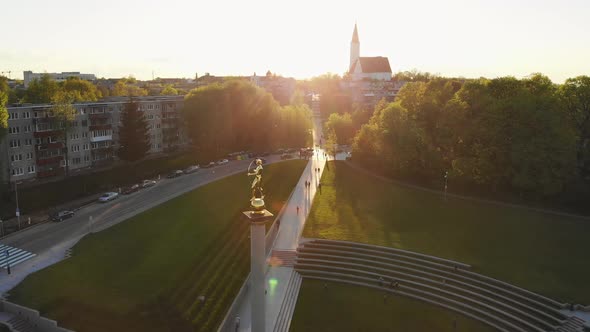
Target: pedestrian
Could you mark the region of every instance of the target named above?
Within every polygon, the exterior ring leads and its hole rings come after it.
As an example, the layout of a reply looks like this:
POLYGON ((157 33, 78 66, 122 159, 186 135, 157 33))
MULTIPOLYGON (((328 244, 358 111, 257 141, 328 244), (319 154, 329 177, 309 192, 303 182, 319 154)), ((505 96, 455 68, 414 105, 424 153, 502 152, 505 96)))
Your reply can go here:
POLYGON ((327 290, 328 288, 328 287, 327 283, 324 283, 324 290, 327 290))
POLYGON ((454 269, 455 270, 453 271, 458 272, 458 268, 455 264, 454 269))
POLYGON ((297 215, 299 214, 299 206, 296 207, 297 215))
POLYGON ((321 195, 321 181, 318 185, 318 188, 321 195))
POLYGON ((380 276, 379 279, 379 286, 382 287, 383 287, 384 283, 384 280, 382 276, 380 276))
POLYGON ((280 219, 277 219, 276 226, 277 224, 277 231, 279 229, 280 225, 280 219))
POLYGON ((240 327, 240 318, 241 317, 237 316, 235 322, 235 331, 238 332, 240 327))

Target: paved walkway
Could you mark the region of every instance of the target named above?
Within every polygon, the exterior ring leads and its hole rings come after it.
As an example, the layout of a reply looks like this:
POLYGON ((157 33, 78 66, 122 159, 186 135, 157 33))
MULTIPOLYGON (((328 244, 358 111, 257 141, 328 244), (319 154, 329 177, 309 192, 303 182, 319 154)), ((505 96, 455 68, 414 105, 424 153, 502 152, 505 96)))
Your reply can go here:
MULTIPOLYGON (((317 148, 313 157, 309 161, 289 201, 281 218, 280 227, 272 250, 295 250, 298 246, 301 235, 315 195, 319 194, 318 183, 326 163, 323 149, 317 148), (310 181, 311 185, 309 191, 305 187, 305 181, 310 181), (320 173, 314 170, 320 168, 320 173)), ((266 331, 273 331, 282 304, 286 296, 288 283, 294 268, 281 266, 268 266, 265 280, 267 287, 266 312, 266 331)), ((238 303, 240 322, 239 331, 260 332, 251 330, 250 295, 247 291, 240 304, 238 303)), ((319 145, 322 134, 322 126, 320 118, 314 118, 314 129, 313 134, 314 146, 319 145)), ((229 317, 230 321, 235 321, 236 317, 229 317)))

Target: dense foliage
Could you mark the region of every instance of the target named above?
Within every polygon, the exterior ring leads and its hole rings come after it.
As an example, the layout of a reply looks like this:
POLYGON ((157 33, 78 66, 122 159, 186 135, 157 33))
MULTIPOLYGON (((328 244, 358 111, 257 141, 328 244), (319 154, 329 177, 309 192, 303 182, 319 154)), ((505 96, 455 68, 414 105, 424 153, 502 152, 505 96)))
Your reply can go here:
MULTIPOLYGON (((510 192, 522 196, 539 198, 578 190, 588 176, 590 128, 590 81, 585 76, 571 79, 561 86, 554 85, 546 76, 536 74, 521 80, 510 77, 461 81, 437 77, 427 82, 408 83, 400 90, 396 102, 376 109, 370 121, 360 129, 354 140, 354 156, 358 161, 394 177, 409 178, 432 184, 440 183, 448 170, 449 179, 456 183, 496 192, 510 192)), ((588 190, 587 183, 581 190, 588 190)))
POLYGON ((311 123, 309 108, 305 105, 291 105, 281 108, 271 95, 262 89, 243 81, 228 81, 221 84, 214 84, 192 90, 185 98, 183 113, 188 134, 192 141, 194 148, 202 155, 212 158, 219 157, 229 152, 249 150, 260 152, 267 151, 281 147, 300 147, 305 145, 311 123))
POLYGON ((58 82, 50 78, 50 75, 43 75, 40 79, 36 79, 30 82, 28 88, 24 93, 23 102, 39 104, 42 103, 50 103, 61 94, 67 94, 73 98, 73 102, 82 101, 95 101, 102 98, 102 93, 98 90, 94 84, 76 77, 71 77, 62 82, 58 82))
POLYGON ((119 142, 120 146, 118 152, 119 158, 126 161, 136 161, 142 159, 146 155, 150 148, 150 141, 148 123, 143 113, 139 109, 139 105, 132 99, 127 103, 126 103, 123 111, 121 114, 121 125, 119 128, 119 142))
POLYGON ((1 142, 6 133, 8 125, 7 123, 8 119, 8 113, 6 107, 5 108, 8 98, 9 90, 6 77, 0 75, 0 142, 1 142))

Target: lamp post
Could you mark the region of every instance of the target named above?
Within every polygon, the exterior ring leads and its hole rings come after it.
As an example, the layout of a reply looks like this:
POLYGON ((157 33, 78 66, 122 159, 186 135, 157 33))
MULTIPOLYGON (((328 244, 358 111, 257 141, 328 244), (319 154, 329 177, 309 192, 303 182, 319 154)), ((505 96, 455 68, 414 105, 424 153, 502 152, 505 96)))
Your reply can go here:
POLYGON ((15 181, 15 186, 16 204, 16 214, 18 222, 18 228, 20 231, 21 226, 20 217, 19 200, 18 195, 18 181, 15 181))
POLYGON ((0 219, 0 224, 1 234, 0 236, 3 237, 4 235, 4 228, 2 219, 0 219))
POLYGON ((445 200, 447 199, 447 195, 448 179, 448 171, 445 171, 445 175, 444 176, 445 180, 444 191, 444 196, 445 200))

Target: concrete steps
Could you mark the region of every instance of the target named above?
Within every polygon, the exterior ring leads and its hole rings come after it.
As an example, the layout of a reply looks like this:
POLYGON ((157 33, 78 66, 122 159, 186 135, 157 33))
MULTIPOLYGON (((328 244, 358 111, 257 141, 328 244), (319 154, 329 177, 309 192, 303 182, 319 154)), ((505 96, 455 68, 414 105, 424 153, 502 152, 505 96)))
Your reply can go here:
POLYGON ((543 332, 556 331, 563 327, 564 331, 579 332, 570 328, 578 322, 558 311, 564 307, 561 303, 495 279, 472 272, 469 265, 440 258, 402 250, 343 241, 311 240, 299 245, 295 268, 304 278, 324 280, 354 284, 378 289, 392 293, 410 297, 447 308, 476 319, 502 331, 543 332))
POLYGON ((6 323, 8 323, 15 332, 34 332, 38 331, 30 324, 25 320, 17 316, 14 316, 14 317, 7 321, 6 323))
POLYGON ((297 254, 296 250, 273 250, 271 256, 269 260, 269 265, 274 266, 293 267, 297 254))
POLYGON ((585 322, 584 320, 574 316, 572 316, 561 326, 555 331, 558 332, 583 332, 584 330, 584 326, 585 322))
POLYGON ((293 271, 288 283, 287 292, 282 304, 274 327, 273 332, 288 332, 294 311, 302 280, 301 276, 295 271, 293 271))

